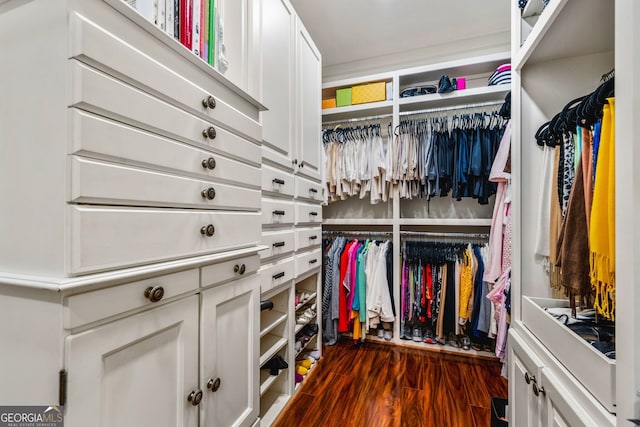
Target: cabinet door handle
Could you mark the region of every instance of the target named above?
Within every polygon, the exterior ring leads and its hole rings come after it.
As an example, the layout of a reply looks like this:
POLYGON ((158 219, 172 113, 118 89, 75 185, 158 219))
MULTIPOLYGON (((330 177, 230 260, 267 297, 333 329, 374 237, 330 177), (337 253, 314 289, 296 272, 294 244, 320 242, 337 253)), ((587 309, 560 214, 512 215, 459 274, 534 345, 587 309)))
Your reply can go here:
POLYGON ((275 210, 271 213, 274 215, 283 216, 285 215, 285 211, 283 210, 275 210))
POLYGON ((524 376, 525 380, 526 383, 529 384, 532 382, 535 383, 536 381, 535 376, 529 376, 528 373, 525 372, 524 376))
POLYGON ((318 212, 314 211, 308 213, 310 214, 308 215, 313 216, 318 216, 318 212))
POLYGON ((286 182, 282 179, 275 178, 271 181, 275 184, 284 185, 285 183, 286 182))
POLYGON ((245 264, 244 264, 239 265, 237 263, 234 267, 234 272, 238 273, 241 275, 245 274, 246 268, 245 264))
POLYGON ((210 187, 210 188, 202 190, 201 195, 204 198, 209 200, 213 200, 215 197, 216 193, 214 188, 212 187, 210 187))
POLYGON ((213 236, 215 232, 215 228, 214 225, 210 224, 209 225, 203 226, 200 231, 202 235, 204 235, 208 237, 212 237, 213 236))
POLYGON ((538 388, 537 383, 534 382, 532 386, 534 394, 537 398, 541 393, 544 396, 546 393, 544 389, 544 387, 539 387, 538 388))
POLYGON ((160 301, 163 298, 164 294, 164 289, 163 287, 158 285, 158 286, 149 287, 145 289, 144 293, 144 297, 148 299, 152 303, 160 301))
POLYGON ((272 276, 273 279, 278 279, 284 276, 285 276, 285 272, 282 272, 278 273, 272 276))
POLYGON ((314 188, 310 188, 309 191, 311 193, 318 193, 318 190, 314 188))
POLYGON ((215 139, 217 135, 217 133, 214 127, 212 126, 210 126, 202 131, 202 134, 204 138, 215 139))
POLYGON ((309 260, 309 264, 313 264, 317 263, 318 260, 316 259, 311 259, 313 260, 309 260))
POLYGON ((319 237, 316 235, 312 235, 308 237, 310 238, 308 239, 313 240, 315 240, 319 237))
POLYGON ((203 392, 200 390, 194 390, 188 395, 187 400, 194 406, 198 406, 201 401, 203 396, 203 392))
POLYGON ((273 247, 281 247, 285 246, 285 242, 283 241, 279 242, 277 242, 273 243, 273 247))
POLYGON ((203 160, 202 161, 202 167, 206 169, 210 169, 213 170, 216 166, 216 162, 214 158, 210 157, 210 158, 203 160))
POLYGON ((300 167, 304 167, 304 161, 301 161, 300 163, 300 167))
POLYGON ((207 390, 208 388, 211 392, 215 392, 220 388, 221 382, 220 378, 214 378, 216 379, 210 378, 207 383, 207 390))
POLYGON ((208 96, 202 100, 202 104, 204 108, 208 108, 213 109, 216 107, 216 101, 214 97, 209 95, 210 96, 208 96))

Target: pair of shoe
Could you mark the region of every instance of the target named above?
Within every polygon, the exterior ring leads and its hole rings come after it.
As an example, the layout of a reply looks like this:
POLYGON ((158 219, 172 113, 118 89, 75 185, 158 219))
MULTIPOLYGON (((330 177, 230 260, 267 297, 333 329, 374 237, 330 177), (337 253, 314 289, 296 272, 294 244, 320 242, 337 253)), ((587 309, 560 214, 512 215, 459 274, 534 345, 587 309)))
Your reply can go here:
POLYGON ((296 323, 301 324, 305 324, 309 322, 316 317, 316 313, 312 308, 308 308, 300 315, 296 318, 296 323))
POLYGON ((440 78, 437 90, 438 93, 446 93, 454 91, 457 89, 457 83, 456 79, 451 80, 447 75, 444 75, 440 78))
POLYGON ((393 338, 393 333, 391 329, 378 328, 377 333, 377 337, 381 339, 385 339, 385 340, 389 341, 393 338))
POLYGON ((275 376, 279 374, 279 370, 288 368, 288 363, 279 355, 277 354, 274 356, 261 367, 261 369, 266 369, 270 370, 270 374, 275 376))
POLYGON ((302 328, 300 332, 305 335, 311 337, 317 334, 320 327, 316 324, 307 324, 302 328))

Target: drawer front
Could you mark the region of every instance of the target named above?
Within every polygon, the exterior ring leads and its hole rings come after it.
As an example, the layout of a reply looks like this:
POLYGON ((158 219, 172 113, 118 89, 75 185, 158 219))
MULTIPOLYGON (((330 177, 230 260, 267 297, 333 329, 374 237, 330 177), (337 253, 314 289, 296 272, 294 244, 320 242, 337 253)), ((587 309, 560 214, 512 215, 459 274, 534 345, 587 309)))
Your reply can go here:
MULTIPOLYGON (((72 107, 69 111, 70 131, 69 153, 93 157, 105 158, 116 162, 153 168, 207 179, 212 178, 222 182, 239 183, 243 185, 259 188, 261 175, 258 163, 250 165, 215 154, 210 151, 198 148, 182 143, 102 117, 72 107), (211 170, 209 160, 214 158, 215 166, 211 170), (127 140, 126 144, 120 143, 127 140)), ((256 145, 238 138, 234 143, 234 149, 237 155, 246 159, 256 160, 256 145)), ((231 150, 231 144, 224 149, 231 150)))
POLYGON ((315 227, 313 228, 296 229, 296 250, 300 250, 306 248, 320 245, 322 240, 322 233, 320 227, 315 227))
POLYGON ((119 37, 87 20, 76 13, 70 15, 70 48, 69 57, 92 63, 99 67, 101 65, 120 74, 142 86, 167 97, 182 108, 207 116, 213 121, 239 131, 258 142, 261 138, 261 126, 255 121, 241 113, 219 97, 216 93, 210 93, 155 60, 125 41, 126 37, 119 37), (210 95, 215 99, 215 108, 203 105, 203 100, 207 100, 210 95))
POLYGON ((184 177, 97 161, 71 155, 71 201, 78 203, 89 203, 137 206, 192 207, 204 209, 220 209, 259 210, 261 202, 260 191, 230 185, 184 177))
POLYGON ((296 221, 296 224, 307 224, 305 223, 322 224, 322 207, 319 205, 314 205, 302 203, 296 203, 295 209, 296 213, 295 217, 296 221))
POLYGON ((71 329, 77 327, 145 306, 154 306, 168 299, 182 294, 197 289, 199 284, 199 273, 197 268, 185 271, 160 276, 85 293, 73 295, 67 298, 65 305, 64 328, 71 329))
POLYGON ((69 206, 69 217, 71 232, 69 270, 71 274, 79 274, 143 264, 252 246, 258 243, 260 239, 259 213, 168 209, 118 208, 90 206, 69 206), (214 234, 210 237, 202 233, 209 224, 214 226, 214 234))
POLYGON ((304 253, 298 253, 295 258, 296 264, 296 272, 295 270, 296 277, 298 277, 309 271, 322 265, 321 249, 319 248, 312 251, 304 253))
POLYGON ((261 293, 264 293, 293 279, 295 272, 295 265, 293 256, 275 263, 263 265, 259 270, 258 273, 260 279, 261 293))
POLYGON ((260 252, 260 257, 263 259, 269 258, 275 256, 285 255, 294 251, 295 234, 293 230, 264 232, 263 231, 261 245, 267 246, 267 249, 260 252))
POLYGON ((257 164, 261 163, 261 151, 258 145, 250 143, 244 139, 170 104, 72 59, 69 64, 73 81, 71 99, 71 106, 97 113, 134 126, 143 128, 162 135, 208 149, 215 150, 240 160, 257 164), (244 144, 248 157, 242 157, 238 149, 242 149, 244 144), (204 131, 212 133, 205 136, 204 131))
POLYGON ((294 192, 294 177, 289 173, 284 172, 268 166, 262 166, 262 191, 284 195, 293 196, 294 192))
POLYGON ((262 198, 262 225, 293 224, 294 220, 294 206, 293 202, 268 199, 262 198))
POLYGON ((260 258, 257 254, 249 257, 239 258, 202 267, 201 272, 201 287, 208 287, 226 282, 231 279, 241 278, 257 271, 260 265, 260 258))
POLYGON ((295 197, 313 200, 320 202, 322 202, 321 184, 301 177, 296 175, 295 180, 295 197))

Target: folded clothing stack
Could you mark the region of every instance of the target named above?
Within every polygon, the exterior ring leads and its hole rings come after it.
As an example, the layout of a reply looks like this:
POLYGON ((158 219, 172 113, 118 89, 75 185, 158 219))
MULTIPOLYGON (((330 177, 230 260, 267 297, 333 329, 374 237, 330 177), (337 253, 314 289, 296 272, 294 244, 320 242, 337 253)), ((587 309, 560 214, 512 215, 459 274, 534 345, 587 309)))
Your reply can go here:
POLYGON ((489 77, 488 84, 490 86, 494 85, 509 84, 511 83, 511 63, 506 63, 508 64, 503 64, 497 67, 493 74, 489 77))

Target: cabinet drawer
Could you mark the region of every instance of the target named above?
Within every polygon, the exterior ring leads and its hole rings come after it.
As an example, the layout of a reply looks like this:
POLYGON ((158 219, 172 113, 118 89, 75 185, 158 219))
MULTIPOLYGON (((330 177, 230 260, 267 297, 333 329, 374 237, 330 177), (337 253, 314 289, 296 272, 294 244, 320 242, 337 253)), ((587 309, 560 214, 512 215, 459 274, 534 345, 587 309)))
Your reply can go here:
POLYGON ((264 265, 259 269, 258 273, 260 280, 261 292, 264 293, 293 279, 295 267, 293 257, 288 257, 288 258, 269 264, 264 265))
POLYGON ((283 231, 263 232, 262 237, 261 245, 267 246, 268 248, 260 252, 260 257, 263 259, 286 254, 293 252, 294 248, 295 235, 293 230, 287 230, 283 231))
POLYGON ((294 220, 294 206, 293 202, 268 199, 262 198, 262 224, 266 225, 287 224, 293 224, 294 220))
POLYGON ((231 279, 240 278, 244 276, 247 276, 257 271, 260 265, 260 258, 257 254, 253 256, 235 259, 210 265, 202 268, 201 271, 201 287, 207 287, 225 282, 231 279))
POLYGON ((266 192, 277 193, 277 194, 293 196, 294 192, 294 177, 289 173, 284 172, 268 166, 262 166, 262 190, 266 192))
POLYGON ((295 274, 297 278, 298 277, 310 270, 321 266, 322 262, 321 249, 319 248, 312 251, 303 253, 298 253, 295 258, 296 266, 295 274))
POLYGON ((315 201, 322 202, 321 184, 301 177, 296 175, 295 180, 295 197, 298 198, 310 199, 315 201))
MULTIPOLYGON (((74 108, 69 109, 70 132, 69 153, 93 157, 105 158, 121 163, 136 165, 204 178, 209 178, 259 188, 261 176, 260 169, 254 165, 245 164, 211 152, 182 143, 102 117, 74 108), (211 158, 215 159, 215 166, 212 170, 202 161, 207 161, 211 158), (127 140, 126 144, 120 143, 127 140)), ((238 138, 233 144, 236 155, 252 161, 256 160, 255 155, 256 145, 238 138)), ((230 150, 230 145, 224 149, 230 150)))
POLYGON ((316 227, 312 228, 296 229, 296 250, 300 250, 306 248, 320 245, 322 240, 321 241, 322 232, 320 227, 316 227))
POLYGON ((162 135, 221 152, 240 160, 259 164, 261 160, 261 151, 259 146, 251 143, 242 138, 144 92, 74 60, 70 60, 69 64, 73 81, 71 95, 71 106, 97 113, 134 126, 143 128, 162 135), (203 131, 211 131, 211 135, 205 136, 203 131), (242 148, 248 156, 242 156, 242 148))
POLYGON ((125 41, 127 37, 116 35, 94 24, 76 13, 70 15, 70 48, 69 57, 77 58, 122 75, 139 85, 169 98, 173 102, 182 107, 208 116, 215 122, 224 124, 243 133, 254 140, 261 140, 261 126, 257 122, 246 116, 223 100, 215 93, 211 93, 188 80, 125 41), (205 107, 203 103, 211 95, 215 100, 215 108, 205 107))
POLYGON ((206 209, 226 209, 259 210, 261 201, 260 191, 220 183, 176 176, 164 173, 124 166, 72 156, 71 161, 71 201, 78 203, 95 203, 137 206, 191 207, 206 209))
POLYGON ((92 272, 223 251, 255 245, 260 239, 259 213, 239 212, 220 212, 196 210, 125 208, 86 206, 68 206, 71 232, 69 271, 73 274, 92 272), (214 225, 214 235, 209 237, 202 233, 204 227, 214 225))
POLYGON ((66 301, 64 311, 64 327, 70 329, 99 320, 145 306, 153 306, 167 299, 197 289, 199 282, 199 273, 197 268, 185 271, 160 276, 112 287, 70 296, 66 301), (144 296, 147 290, 154 291, 150 296, 144 296), (155 300, 160 296, 161 300, 155 300))
POLYGON ((302 224, 307 223, 322 224, 322 208, 320 205, 316 205, 297 202, 295 206, 296 216, 295 214, 296 224, 302 224))

